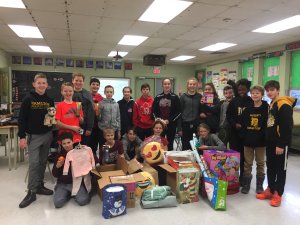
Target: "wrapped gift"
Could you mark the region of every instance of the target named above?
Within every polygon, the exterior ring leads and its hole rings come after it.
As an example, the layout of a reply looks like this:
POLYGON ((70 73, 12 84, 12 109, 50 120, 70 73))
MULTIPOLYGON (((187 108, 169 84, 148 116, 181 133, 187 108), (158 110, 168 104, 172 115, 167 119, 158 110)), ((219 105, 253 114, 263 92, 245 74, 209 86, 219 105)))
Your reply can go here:
POLYGON ((191 167, 192 168, 182 168, 178 169, 177 174, 177 188, 176 193, 178 202, 181 203, 188 203, 195 202, 199 201, 198 190, 199 192, 199 181, 200 173, 199 169, 191 167))
POLYGON ((115 217, 126 214, 126 196, 127 192, 126 190, 126 186, 122 184, 110 184, 106 186, 105 185, 103 192, 103 209, 102 214, 105 219, 107 219, 115 217))
POLYGON ((203 153, 204 158, 207 163, 208 163, 208 167, 218 175, 218 179, 221 180, 228 181, 228 185, 227 194, 231 194, 238 193, 239 191, 239 173, 240 157, 240 153, 236 151, 232 150, 223 151, 211 150, 204 150, 203 153))

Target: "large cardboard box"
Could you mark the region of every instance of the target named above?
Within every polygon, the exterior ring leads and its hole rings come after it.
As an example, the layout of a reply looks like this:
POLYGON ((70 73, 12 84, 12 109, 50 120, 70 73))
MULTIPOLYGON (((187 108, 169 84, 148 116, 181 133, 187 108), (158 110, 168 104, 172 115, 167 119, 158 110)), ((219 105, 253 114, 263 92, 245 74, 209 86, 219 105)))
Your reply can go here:
POLYGON ((136 182, 133 176, 134 175, 128 175, 124 176, 114 176, 110 177, 111 184, 112 183, 118 183, 123 184, 126 186, 127 190, 127 198, 126 204, 127 208, 135 208, 135 204, 136 200, 135 195, 136 186, 136 182))
POLYGON ((140 164, 137 160, 132 160, 128 162, 124 158, 119 158, 116 164, 103 165, 99 167, 95 170, 92 170, 92 172, 99 177, 98 182, 98 188, 99 186, 98 193, 100 198, 102 201, 102 191, 105 186, 111 183, 120 183, 124 184, 127 188, 127 207, 130 208, 135 207, 135 194, 137 182, 142 183, 146 183, 147 178, 145 176, 144 177, 140 171, 144 171, 150 173, 155 181, 156 182, 151 182, 152 186, 158 183, 158 176, 157 171, 150 166, 140 164))

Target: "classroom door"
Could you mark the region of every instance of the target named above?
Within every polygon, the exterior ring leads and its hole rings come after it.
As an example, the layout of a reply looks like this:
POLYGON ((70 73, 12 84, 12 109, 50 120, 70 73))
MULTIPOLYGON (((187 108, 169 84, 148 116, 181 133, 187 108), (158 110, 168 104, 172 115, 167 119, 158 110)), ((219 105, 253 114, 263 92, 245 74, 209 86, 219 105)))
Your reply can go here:
POLYGON ((135 81, 135 99, 136 99, 140 98, 141 94, 141 85, 145 83, 149 84, 150 88, 150 94, 154 99, 155 95, 155 79, 153 78, 147 78, 141 77, 137 77, 135 81))

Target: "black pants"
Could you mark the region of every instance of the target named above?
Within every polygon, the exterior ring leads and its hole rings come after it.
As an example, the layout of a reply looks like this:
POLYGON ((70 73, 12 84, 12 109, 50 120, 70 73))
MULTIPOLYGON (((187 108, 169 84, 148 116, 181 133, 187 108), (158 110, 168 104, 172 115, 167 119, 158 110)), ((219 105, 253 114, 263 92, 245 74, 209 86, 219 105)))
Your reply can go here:
POLYGON ((241 138, 236 131, 232 131, 231 129, 229 137, 229 145, 230 149, 237 151, 240 153, 240 178, 244 177, 243 176, 244 170, 244 147, 243 142, 241 138))
POLYGON ((267 144, 266 148, 267 162, 267 172, 268 186, 273 194, 276 190, 281 197, 284 193, 284 189, 286 181, 287 157, 288 159, 288 146, 285 147, 283 154, 280 155, 276 155, 276 145, 272 144, 267 144))
POLYGON ((168 149, 169 151, 173 150, 173 145, 176 133, 176 131, 177 125, 173 123, 172 123, 168 124, 168 125, 165 131, 165 134, 167 138, 168 142, 168 149))
POLYGON ((91 147, 94 154, 96 154, 96 152, 101 143, 100 142, 100 129, 98 127, 94 127, 92 130, 92 132, 90 138, 90 147, 91 147))
POLYGON ((182 122, 182 150, 187 150, 191 149, 190 143, 188 143, 192 140, 193 136, 193 133, 197 134, 197 125, 193 125, 193 123, 191 122, 182 122))
POLYGON ((87 136, 84 134, 82 135, 81 136, 81 144, 86 145, 90 147, 90 140, 91 136, 87 136))
POLYGON ((151 136, 153 132, 152 129, 153 128, 148 128, 146 129, 138 127, 136 127, 137 133, 137 135, 143 142, 145 138, 151 136))

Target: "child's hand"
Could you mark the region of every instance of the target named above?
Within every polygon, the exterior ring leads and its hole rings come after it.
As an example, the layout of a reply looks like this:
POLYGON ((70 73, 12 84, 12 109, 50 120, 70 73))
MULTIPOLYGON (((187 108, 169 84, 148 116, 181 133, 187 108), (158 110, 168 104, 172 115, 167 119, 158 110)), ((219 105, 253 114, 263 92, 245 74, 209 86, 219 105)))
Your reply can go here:
POLYGON ((56 167, 59 168, 63 166, 65 161, 65 158, 62 156, 61 155, 58 159, 57 164, 56 162, 56 167))
POLYGON ((78 132, 82 129, 78 126, 72 126, 72 130, 77 133, 80 133, 78 132))
POLYGON ((201 113, 200 116, 200 118, 206 118, 207 117, 205 113, 201 113))
POLYGON ((198 150, 207 150, 208 148, 208 146, 207 145, 203 145, 199 147, 198 150))
POLYGON ((122 154, 118 156, 121 158, 125 158, 124 154, 122 154))
POLYGON ((284 149, 279 147, 276 147, 276 155, 280 155, 284 153, 284 149))
POLYGON ((241 129, 242 125, 238 123, 236 123, 236 129, 241 129))

